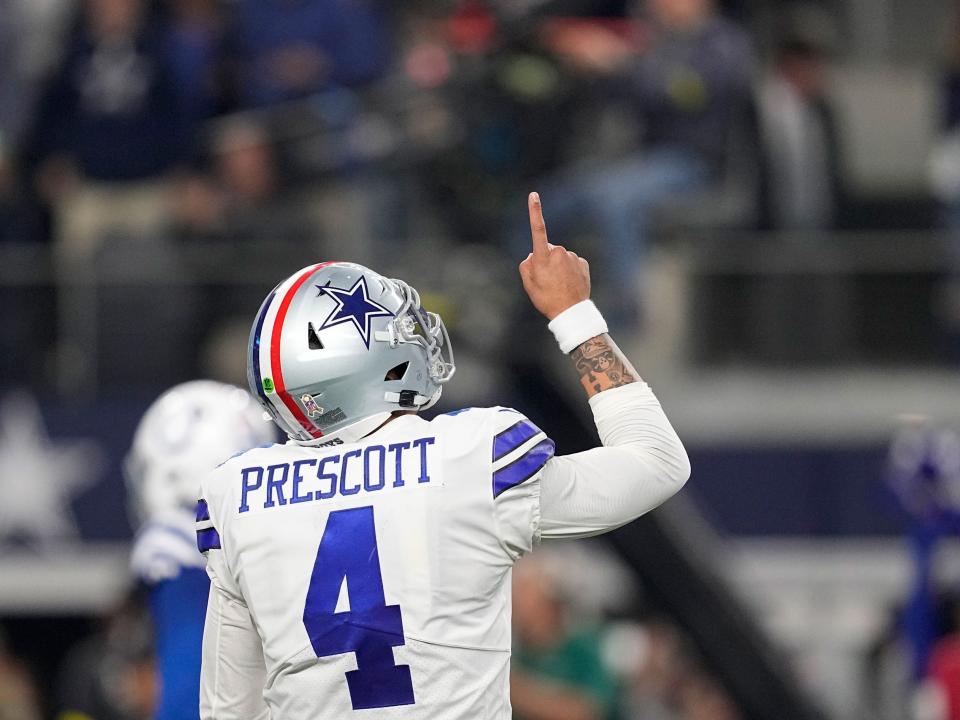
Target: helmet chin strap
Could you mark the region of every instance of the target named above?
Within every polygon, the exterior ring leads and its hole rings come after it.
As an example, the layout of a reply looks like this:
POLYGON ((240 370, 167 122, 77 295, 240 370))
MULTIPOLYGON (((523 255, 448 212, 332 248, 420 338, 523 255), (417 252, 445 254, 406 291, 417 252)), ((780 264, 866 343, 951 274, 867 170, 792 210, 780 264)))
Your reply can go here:
POLYGON ((411 391, 407 391, 411 394, 404 396, 399 392, 386 392, 384 395, 384 401, 391 403, 397 403, 402 409, 419 409, 431 402, 432 398, 411 391))

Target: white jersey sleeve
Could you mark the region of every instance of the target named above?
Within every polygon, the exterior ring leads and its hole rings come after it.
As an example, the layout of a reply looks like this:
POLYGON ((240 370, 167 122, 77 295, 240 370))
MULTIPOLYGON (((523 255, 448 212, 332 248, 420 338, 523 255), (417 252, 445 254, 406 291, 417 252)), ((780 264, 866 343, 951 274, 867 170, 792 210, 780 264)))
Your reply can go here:
POLYGON ((594 536, 620 527, 662 504, 682 487, 691 472, 686 452, 648 384, 636 382, 591 396, 590 404, 603 446, 572 455, 554 456, 554 443, 533 423, 518 412, 505 408, 493 408, 492 473, 495 525, 503 546, 513 560, 528 551, 543 538, 570 538, 594 536))
POLYGON ((554 455, 555 443, 526 416, 510 408, 492 408, 490 412, 491 430, 488 434, 491 454, 491 490, 493 498, 493 519, 496 532, 504 549, 512 561, 532 550, 539 540, 541 519, 540 500, 540 478, 545 467, 554 455))
POLYGON ((249 611, 227 565, 226 557, 222 550, 220 536, 205 498, 198 502, 196 526, 197 547, 206 557, 207 573, 211 581, 204 628, 200 685, 200 720, 267 720, 269 713, 262 694, 266 673, 261 641, 249 611))
POLYGON ((679 490, 690 476, 690 465, 684 448, 649 386, 643 382, 636 382, 599 393, 589 399, 603 447, 551 459, 541 472, 540 513, 540 533, 546 538, 570 538, 596 535, 619 527, 660 505, 679 490))

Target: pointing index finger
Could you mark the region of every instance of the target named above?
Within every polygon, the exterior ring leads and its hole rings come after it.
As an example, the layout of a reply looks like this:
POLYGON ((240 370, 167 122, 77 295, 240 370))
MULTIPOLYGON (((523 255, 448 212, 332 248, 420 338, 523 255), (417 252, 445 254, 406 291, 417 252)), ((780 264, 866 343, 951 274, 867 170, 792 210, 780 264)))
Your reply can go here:
POLYGON ((538 192, 531 192, 528 197, 528 208, 532 239, 532 252, 534 257, 543 257, 547 255, 549 246, 545 224, 542 212, 542 206, 538 192))

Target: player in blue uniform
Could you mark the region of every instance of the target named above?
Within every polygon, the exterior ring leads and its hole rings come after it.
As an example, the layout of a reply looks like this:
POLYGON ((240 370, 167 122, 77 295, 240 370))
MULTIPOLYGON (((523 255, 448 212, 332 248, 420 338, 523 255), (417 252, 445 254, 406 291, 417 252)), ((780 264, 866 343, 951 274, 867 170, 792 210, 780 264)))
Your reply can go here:
POLYGON ((195 381, 176 386, 164 394, 147 410, 139 425, 124 468, 138 528, 130 563, 136 578, 147 586, 151 616, 155 630, 159 691, 155 720, 197 720, 198 712, 202 633, 209 589, 204 557, 197 551, 194 527, 196 497, 201 477, 237 453, 274 440, 273 425, 265 421, 262 412, 244 390, 212 381, 195 381))

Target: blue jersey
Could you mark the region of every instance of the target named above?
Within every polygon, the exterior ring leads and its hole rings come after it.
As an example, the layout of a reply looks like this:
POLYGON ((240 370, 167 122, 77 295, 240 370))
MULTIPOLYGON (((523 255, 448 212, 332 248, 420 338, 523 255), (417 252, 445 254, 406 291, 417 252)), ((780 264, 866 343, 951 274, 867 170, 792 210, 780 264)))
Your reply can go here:
POLYGON ((195 521, 189 512, 168 515, 145 524, 135 541, 132 559, 133 571, 148 588, 149 606, 155 630, 156 648, 160 693, 154 720, 199 720, 199 685, 203 628, 209 590, 209 583, 202 555, 197 551, 193 526, 195 521))

